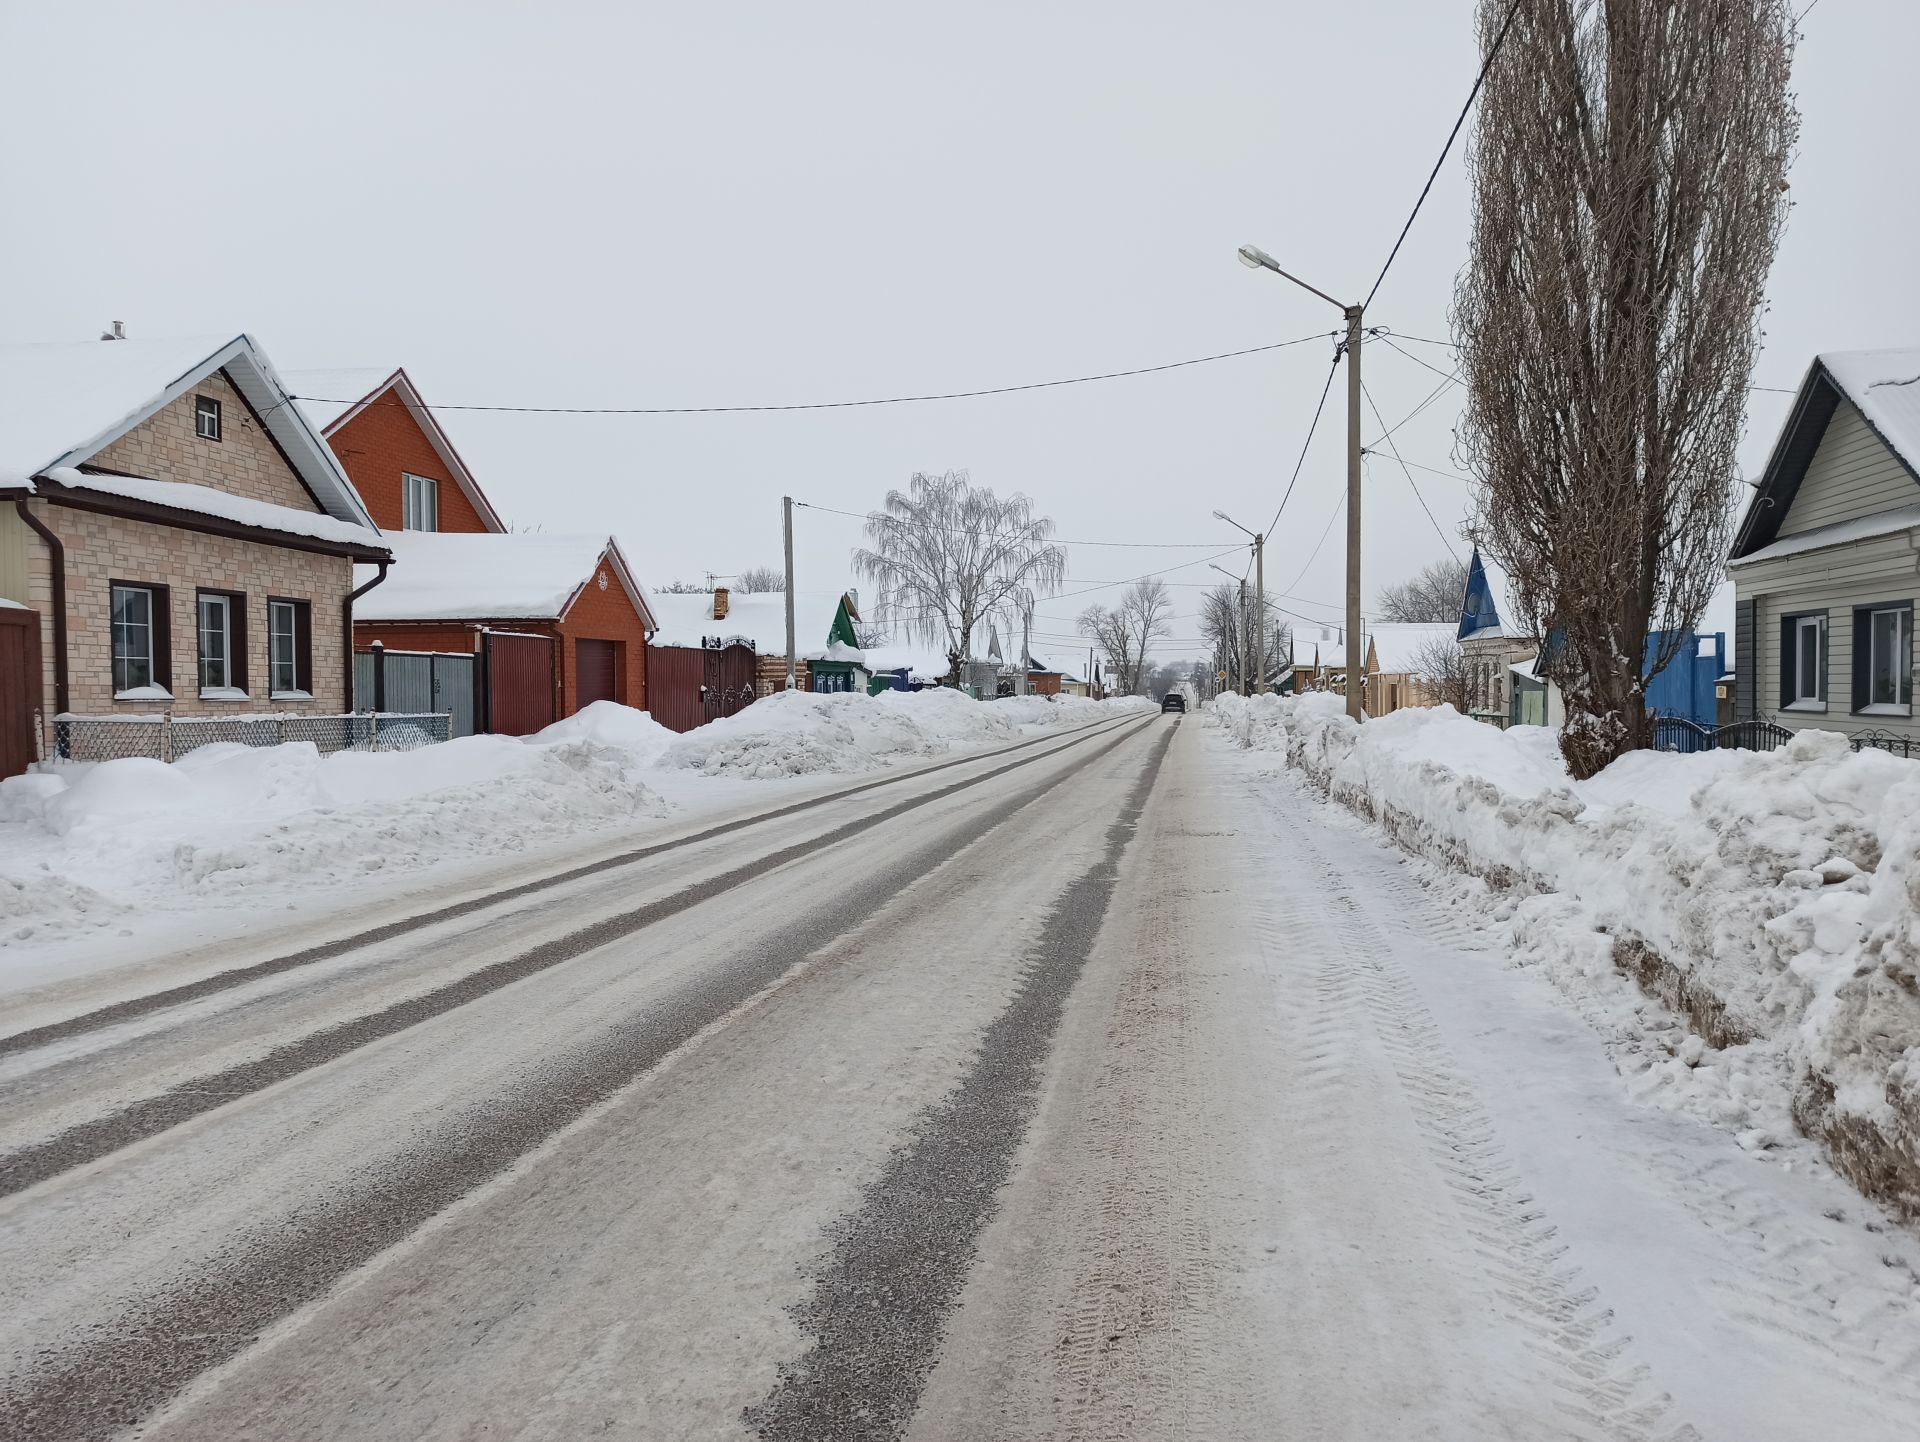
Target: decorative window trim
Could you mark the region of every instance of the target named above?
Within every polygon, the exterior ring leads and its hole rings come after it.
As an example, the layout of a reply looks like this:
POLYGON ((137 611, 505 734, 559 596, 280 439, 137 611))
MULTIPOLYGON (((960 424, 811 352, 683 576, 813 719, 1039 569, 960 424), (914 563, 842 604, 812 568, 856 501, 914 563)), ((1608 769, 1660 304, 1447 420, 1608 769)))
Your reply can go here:
POLYGON ((197 438, 217 442, 222 440, 222 407, 219 398, 196 393, 194 400, 194 424, 197 438))

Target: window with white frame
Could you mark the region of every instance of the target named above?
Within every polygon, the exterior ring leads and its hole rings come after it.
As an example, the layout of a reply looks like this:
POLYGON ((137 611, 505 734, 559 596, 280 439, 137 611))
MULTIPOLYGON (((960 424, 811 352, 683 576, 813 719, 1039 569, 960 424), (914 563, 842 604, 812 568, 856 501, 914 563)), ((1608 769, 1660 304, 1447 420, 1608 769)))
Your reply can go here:
POLYGON ((125 693, 156 685, 156 593, 152 588, 116 583, 111 586, 111 622, 113 686, 116 693, 125 693))
POLYGON ((202 593, 197 597, 199 686, 203 692, 228 690, 235 687, 232 598, 224 594, 202 593))
POLYGON ((268 604, 270 683, 271 694, 277 697, 304 696, 311 692, 309 607, 307 602, 287 599, 270 599, 268 604))
POLYGON ((1904 602, 1863 608, 1856 615, 1855 710, 1907 711, 1911 704, 1912 666, 1912 603, 1904 602))
POLYGON ((1783 618, 1782 705, 1790 709, 1824 709, 1827 701, 1827 617, 1825 612, 1789 615, 1783 618))
POLYGON ((221 402, 216 398, 197 394, 194 401, 196 434, 199 438, 217 441, 221 439, 221 402))
POLYGON ((437 480, 403 472, 403 530, 436 531, 438 514, 437 501, 437 480))

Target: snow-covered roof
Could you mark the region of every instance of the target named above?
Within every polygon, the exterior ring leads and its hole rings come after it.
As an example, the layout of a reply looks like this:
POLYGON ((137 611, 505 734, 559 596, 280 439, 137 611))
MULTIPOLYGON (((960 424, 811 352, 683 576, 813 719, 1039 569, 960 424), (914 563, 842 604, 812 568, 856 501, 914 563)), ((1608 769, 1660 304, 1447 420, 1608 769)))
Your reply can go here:
POLYGON ((1384 674, 1421 674, 1422 655, 1431 645, 1454 641, 1457 628, 1455 623, 1383 623, 1375 623, 1367 633, 1373 642, 1378 670, 1384 674))
POLYGON ((327 437, 372 405, 399 405, 407 409, 457 485, 491 532, 505 532, 507 528, 405 369, 359 369, 287 372, 285 377, 299 399, 295 402, 327 437))
MULTIPOLYGON (((655 602, 638 583, 613 537, 595 534, 550 535, 539 533, 467 534, 404 531, 384 535, 395 556, 386 580, 354 603, 354 619, 368 621, 551 619, 563 615, 577 593, 589 584, 598 584, 601 559, 608 558, 608 583, 622 585, 649 628, 659 623, 655 602)), ((375 578, 373 567, 356 566, 356 586, 375 578)))
MULTIPOLYGON (((660 627, 651 644, 700 649, 707 638, 740 639, 750 642, 761 655, 786 655, 786 598, 784 592, 730 593, 727 616, 716 620, 713 615, 713 592, 662 594, 653 599, 660 627)), ((801 591, 796 593, 796 650, 801 659, 829 659, 828 640, 842 592, 801 591)))
POLYGON ((223 369, 329 516, 368 529, 374 525, 338 462, 314 426, 289 399, 288 391, 255 340, 243 333, 237 336, 0 345, 0 485, 33 488, 33 479, 63 467, 77 467, 212 374, 223 369))
POLYGON ((868 667, 875 673, 891 672, 906 669, 911 677, 933 682, 945 677, 950 666, 943 647, 899 632, 881 643, 865 647, 868 667))
POLYGON ((1820 353, 1819 361, 1878 432, 1909 467, 1920 471, 1920 349, 1890 349, 1884 350, 1820 353))
POLYGON ((1835 522, 1783 538, 1728 563, 1730 568, 1737 569, 1762 562, 1920 527, 1920 503, 1835 522))
POLYGON ((45 495, 50 485, 124 498, 283 533, 379 550, 390 550, 390 538, 364 526, 313 512, 266 502, 196 484, 108 474, 86 473, 64 466, 45 472, 37 489, 45 495))

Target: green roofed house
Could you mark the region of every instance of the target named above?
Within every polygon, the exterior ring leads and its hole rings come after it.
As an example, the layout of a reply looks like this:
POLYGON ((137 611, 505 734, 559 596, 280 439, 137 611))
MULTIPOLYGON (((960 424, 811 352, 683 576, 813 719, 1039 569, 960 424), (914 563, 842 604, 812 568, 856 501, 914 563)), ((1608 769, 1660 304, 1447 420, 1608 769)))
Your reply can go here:
POLYGON ((857 629, 860 619, 857 607, 857 593, 850 589, 841 594, 830 626, 826 650, 810 659, 811 689, 816 692, 867 692, 870 674, 857 629))

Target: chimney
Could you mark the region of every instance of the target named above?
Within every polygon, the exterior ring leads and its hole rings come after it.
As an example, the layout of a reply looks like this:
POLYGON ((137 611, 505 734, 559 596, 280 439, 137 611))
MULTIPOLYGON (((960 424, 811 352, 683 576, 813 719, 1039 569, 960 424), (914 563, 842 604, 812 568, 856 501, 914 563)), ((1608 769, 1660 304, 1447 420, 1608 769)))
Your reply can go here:
POLYGON ((729 589, 724 587, 715 587, 713 594, 712 617, 715 621, 727 619, 729 606, 729 589))
POLYGON ((111 322, 111 329, 100 336, 101 341, 122 340, 126 338, 123 321, 116 320, 111 322))

